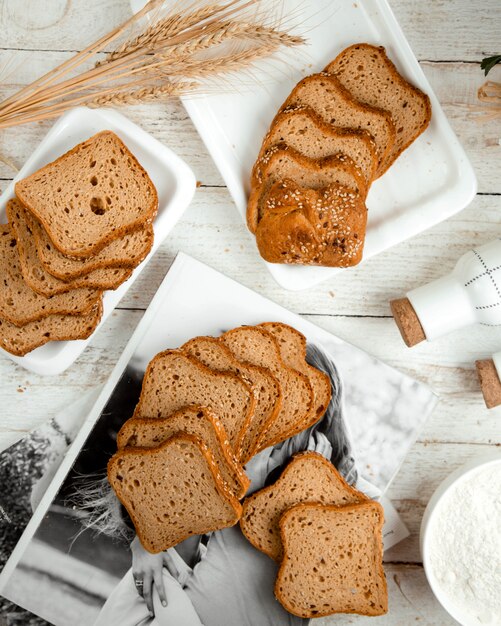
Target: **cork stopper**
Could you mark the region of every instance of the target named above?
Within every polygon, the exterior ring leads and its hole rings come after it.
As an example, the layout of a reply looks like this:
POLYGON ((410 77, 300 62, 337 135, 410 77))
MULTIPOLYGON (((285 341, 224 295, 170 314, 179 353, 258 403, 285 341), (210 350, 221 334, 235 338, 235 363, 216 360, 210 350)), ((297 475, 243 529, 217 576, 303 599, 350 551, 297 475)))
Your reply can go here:
POLYGON ((408 347, 412 347, 417 344, 427 339, 419 319, 410 302, 406 297, 401 299, 390 301, 391 311, 404 341, 408 347))
POLYGON ((501 405, 501 383, 493 360, 491 359, 476 361, 476 366, 481 388, 487 408, 492 408, 501 405))

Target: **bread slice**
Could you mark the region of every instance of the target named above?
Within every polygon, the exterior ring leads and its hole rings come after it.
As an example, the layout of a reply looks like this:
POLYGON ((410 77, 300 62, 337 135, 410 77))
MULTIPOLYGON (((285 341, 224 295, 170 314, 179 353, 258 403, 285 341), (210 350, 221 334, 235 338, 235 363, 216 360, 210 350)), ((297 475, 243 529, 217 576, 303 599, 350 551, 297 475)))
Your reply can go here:
POLYGON ((259 325, 272 334, 278 342, 282 359, 288 366, 297 370, 305 374, 308 378, 312 387, 313 393, 313 404, 312 409, 315 413, 318 421, 323 416, 331 400, 331 384, 329 376, 324 372, 310 365, 306 359, 307 344, 306 337, 296 329, 288 325, 281 322, 267 322, 259 325))
POLYGON ((314 618, 339 613, 353 613, 371 616, 382 615, 388 612, 387 585, 382 561, 383 557, 382 529, 384 517, 382 506, 372 501, 344 507, 326 506, 315 504, 304 504, 296 506, 285 513, 280 521, 281 535, 284 547, 284 555, 275 584, 275 595, 287 611, 302 618, 314 618))
POLYGON ((268 191, 275 183, 287 180, 293 181, 296 185, 305 188, 320 189, 333 184, 339 184, 347 187, 365 199, 367 188, 364 178, 360 170, 349 157, 340 154, 317 160, 303 156, 291 148, 284 145, 277 145, 269 149, 259 161, 255 170, 256 178, 252 180, 252 184, 247 207, 247 221, 249 229, 255 234, 259 222, 264 214, 263 199, 268 191))
POLYGON ((254 395, 255 403, 254 413, 243 440, 241 457, 243 463, 247 462, 257 451, 259 437, 267 430, 277 417, 282 403, 282 393, 279 381, 268 368, 245 364, 236 359, 227 346, 218 339, 213 337, 196 337, 184 344, 181 349, 197 359, 205 365, 215 371, 230 371, 240 376, 250 385, 254 395))
POLYGON ((275 420, 265 432, 259 437, 258 446, 260 450, 284 440, 293 435, 309 427, 312 422, 311 410, 313 398, 312 388, 307 377, 303 374, 287 366, 281 358, 278 344, 272 335, 263 329, 255 326, 243 326, 229 331, 222 335, 221 339, 239 361, 253 365, 269 368, 280 384, 282 391, 282 406, 275 420))
POLYGON ((367 497, 346 483, 334 466, 321 455, 315 452, 303 452, 295 455, 275 483, 253 494, 244 501, 242 516, 240 524, 243 533, 253 546, 279 562, 283 555, 279 524, 281 517, 285 511, 296 504, 310 502, 340 506, 367 501, 367 497))
POLYGON ((256 231, 256 242, 261 255, 267 262, 338 267, 349 267, 358 264, 362 259, 367 223, 367 210, 364 199, 357 193, 344 185, 332 184, 318 190, 302 188, 291 181, 287 180, 275 183, 263 197, 261 201, 263 218, 259 221, 256 231))
POLYGON ((0 225, 0 274, 2 278, 0 282, 0 318, 17 326, 22 326, 34 321, 40 320, 50 315, 78 315, 88 313, 101 298, 101 292, 85 288, 47 298, 38 294, 28 287, 24 280, 22 274, 16 240, 9 224, 0 225))
POLYGON ((113 240, 137 229, 152 221, 156 214, 158 206, 157 192, 147 173, 117 135, 109 131, 102 131, 28 177, 16 183, 15 188, 16 194, 25 207, 39 220, 56 248, 65 255, 86 258, 97 253, 113 240))
POLYGON ((0 318, 0 347, 13 355, 22 356, 51 341, 86 339, 91 335, 96 328, 102 316, 102 302, 98 301, 86 315, 50 315, 38 321, 30 322, 20 327, 0 318))
POLYGON ((125 422, 117 435, 117 446, 119 450, 125 447, 150 448, 160 445, 173 435, 177 433, 186 433, 194 436, 205 442, 214 455, 223 479, 228 489, 238 500, 245 495, 250 483, 243 469, 236 459, 230 446, 223 426, 215 414, 206 407, 192 405, 182 409, 165 418, 144 418, 130 419, 125 422))
POLYGON ((429 97, 420 90, 403 78, 387 55, 384 47, 370 45, 366 43, 359 43, 346 48, 326 67, 325 71, 336 76, 341 83, 359 102, 390 111, 396 131, 395 142, 384 163, 386 170, 410 144, 428 127, 431 117, 431 105, 429 97))
MULTIPOLYGON (((307 157, 314 159, 320 159, 340 153, 344 153, 353 160, 359 167, 368 186, 375 176, 378 163, 378 155, 374 140, 368 131, 359 129, 336 127, 326 122, 308 106, 298 106, 289 108, 278 113, 264 139, 257 161, 274 145, 285 144, 307 157)), ((259 176, 259 172, 255 172, 254 176, 259 176)))
POLYGON ((215 372, 205 366, 196 359, 178 350, 167 350, 156 355, 148 364, 144 377, 139 401, 135 409, 133 417, 164 418, 187 405, 196 404, 209 408, 219 417, 225 429, 230 444, 238 460, 242 443, 253 414, 255 401, 251 388, 241 377, 229 372, 215 372))
POLYGON ((293 107, 306 105, 313 109, 324 121, 338 127, 360 129, 368 131, 374 139, 378 154, 380 166, 375 175, 379 177, 386 166, 387 157, 392 150, 395 142, 396 132, 392 117, 388 111, 359 102, 342 84, 336 77, 324 72, 311 75, 299 82, 285 102, 281 110, 293 107))
POLYGON ((148 552, 158 553, 166 550, 191 536, 206 533, 237 524, 241 511, 240 503, 223 488, 222 481, 214 455, 200 439, 187 434, 177 434, 156 448, 126 448, 117 452, 108 462, 108 480, 129 514, 141 542, 148 552))
POLYGON ((30 224, 34 237, 38 256, 43 267, 48 273, 61 280, 70 281, 101 269, 120 268, 134 268, 142 262, 151 250, 154 239, 153 224, 147 224, 139 229, 116 239, 110 243, 94 256, 84 259, 76 259, 65 256, 56 249, 49 238, 46 232, 37 220, 32 216, 32 220, 30 224))
POLYGON ((46 271, 39 259, 31 225, 34 220, 26 209, 21 205, 16 198, 8 202, 6 211, 8 219, 17 242, 17 247, 19 254, 22 275, 28 286, 40 295, 48 297, 68 292, 74 289, 84 288, 104 290, 109 289, 115 289, 131 276, 132 268, 120 268, 100 269, 68 282, 57 279, 46 271))

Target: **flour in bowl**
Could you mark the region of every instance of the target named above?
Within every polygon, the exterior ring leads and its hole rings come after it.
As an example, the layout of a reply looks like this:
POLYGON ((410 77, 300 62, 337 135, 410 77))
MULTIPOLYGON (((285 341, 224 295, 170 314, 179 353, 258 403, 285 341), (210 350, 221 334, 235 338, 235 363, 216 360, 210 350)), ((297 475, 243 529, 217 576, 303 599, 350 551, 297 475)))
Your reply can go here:
POLYGON ((468 623, 486 626, 501 626, 501 462, 482 468, 470 474, 447 492, 437 506, 433 523, 429 528, 430 536, 429 554, 432 573, 440 586, 468 623))

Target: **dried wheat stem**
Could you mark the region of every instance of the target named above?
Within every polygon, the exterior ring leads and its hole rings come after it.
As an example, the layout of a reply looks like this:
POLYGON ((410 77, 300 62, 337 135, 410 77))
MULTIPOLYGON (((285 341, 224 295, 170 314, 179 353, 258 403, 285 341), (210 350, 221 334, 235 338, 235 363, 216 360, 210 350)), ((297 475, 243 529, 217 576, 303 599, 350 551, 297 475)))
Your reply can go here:
POLYGON ((131 105, 154 101, 165 98, 176 97, 199 87, 199 84, 194 82, 185 82, 181 83, 174 83, 166 85, 149 87, 131 91, 125 91, 105 96, 97 96, 86 105, 90 107, 131 105))

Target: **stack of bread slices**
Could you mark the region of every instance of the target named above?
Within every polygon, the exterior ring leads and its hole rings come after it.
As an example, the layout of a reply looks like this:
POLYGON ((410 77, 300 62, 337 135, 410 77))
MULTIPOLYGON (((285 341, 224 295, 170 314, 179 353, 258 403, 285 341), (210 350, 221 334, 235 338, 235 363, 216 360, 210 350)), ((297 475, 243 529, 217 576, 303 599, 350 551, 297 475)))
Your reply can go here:
POLYGON ((366 197, 372 182, 383 174, 406 148, 426 129, 431 118, 431 107, 429 97, 404 79, 387 56, 384 48, 362 43, 353 45, 341 52, 321 73, 310 75, 298 83, 276 115, 264 140, 251 176, 251 189, 247 210, 248 227, 255 236, 260 253, 265 260, 276 263, 346 267, 359 263, 362 257, 367 220, 366 197))
POLYGON ((116 288, 129 278, 133 270, 148 254, 153 244, 153 222, 158 206, 156 189, 145 171, 120 139, 111 131, 104 131, 92 137, 28 177, 15 184, 16 197, 7 203, 7 224, 0 225, 0 265, 2 277, 0 284, 0 346, 13 354, 21 356, 50 340, 86 339, 97 326, 102 314, 102 291, 116 288))
POLYGON ((117 452, 108 463, 108 477, 111 485, 128 512, 144 547, 151 552, 163 551, 194 534, 201 534, 238 523, 241 513, 241 501, 250 485, 243 466, 259 451, 284 440, 316 423, 323 415, 330 401, 331 391, 329 376, 306 363, 306 341, 303 335, 290 326, 275 321, 257 326, 244 326, 228 331, 220 337, 195 337, 177 350, 167 350, 155 356, 146 369, 139 401, 131 418, 125 422, 117 436, 117 452))
POLYGON ((255 493, 244 501, 240 525, 243 533, 254 546, 280 564, 275 586, 275 594, 286 610, 303 618, 312 618, 338 613, 355 613, 374 616, 386 613, 388 604, 386 583, 382 560, 383 553, 382 530, 384 516, 382 506, 347 484, 332 464, 317 452, 304 452, 295 456, 274 484, 255 493))

